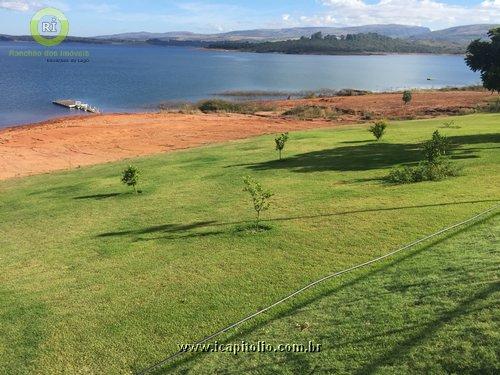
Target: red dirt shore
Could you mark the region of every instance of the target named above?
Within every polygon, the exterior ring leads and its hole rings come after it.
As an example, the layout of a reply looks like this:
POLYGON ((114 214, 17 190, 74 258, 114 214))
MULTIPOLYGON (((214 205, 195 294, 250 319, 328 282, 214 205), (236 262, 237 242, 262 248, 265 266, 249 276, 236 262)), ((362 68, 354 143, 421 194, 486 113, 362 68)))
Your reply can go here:
POLYGON ((409 106, 403 107, 400 94, 379 94, 351 97, 338 97, 321 99, 280 101, 272 103, 277 107, 283 109, 305 104, 327 106, 346 110, 346 115, 339 117, 335 122, 322 120, 304 121, 281 118, 275 114, 268 117, 246 115, 157 113, 153 114, 113 114, 64 118, 45 122, 40 124, 9 128, 0 131, 0 179, 5 179, 79 167, 146 155, 160 153, 265 134, 323 127, 327 127, 360 121, 364 112, 370 112, 377 117, 426 117, 438 115, 455 114, 476 107, 491 98, 490 94, 483 92, 453 91, 455 92, 424 92, 415 94, 413 103, 409 106))

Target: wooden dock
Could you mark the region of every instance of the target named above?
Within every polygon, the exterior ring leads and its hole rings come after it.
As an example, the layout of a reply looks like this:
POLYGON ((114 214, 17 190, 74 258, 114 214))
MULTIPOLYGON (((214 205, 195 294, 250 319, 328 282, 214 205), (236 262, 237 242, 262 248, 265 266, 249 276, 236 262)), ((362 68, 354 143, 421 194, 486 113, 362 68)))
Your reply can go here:
POLYGON ((99 109, 95 107, 93 107, 88 104, 84 103, 80 101, 68 99, 59 99, 61 100, 57 100, 53 101, 53 104, 61 106, 72 109, 76 109, 92 113, 96 113, 96 114, 100 113, 99 109))

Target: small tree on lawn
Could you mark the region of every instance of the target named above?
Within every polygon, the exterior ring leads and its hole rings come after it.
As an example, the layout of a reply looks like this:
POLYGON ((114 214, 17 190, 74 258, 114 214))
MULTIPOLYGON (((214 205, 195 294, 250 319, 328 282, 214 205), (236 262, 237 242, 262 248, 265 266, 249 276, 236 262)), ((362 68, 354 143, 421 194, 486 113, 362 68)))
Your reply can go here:
POLYGON ((412 100, 413 99, 412 92, 410 91, 405 91, 404 90, 402 99, 405 105, 409 104, 412 100))
POLYGON ((274 195, 269 191, 265 190, 260 183, 251 177, 247 176, 243 178, 245 185, 244 191, 248 192, 251 196, 254 209, 257 215, 256 222, 257 228, 259 225, 261 212, 268 210, 270 206, 270 198, 274 195))
POLYGON ((282 152, 284 149, 286 144, 289 139, 289 135, 288 133, 284 133, 279 136, 275 138, 276 146, 276 150, 278 151, 279 155, 279 160, 282 160, 282 152))
POLYGON ((133 166, 129 166, 128 168, 124 170, 122 175, 122 179, 121 181, 128 186, 132 186, 134 190, 135 193, 137 193, 137 185, 139 181, 140 173, 139 169, 133 166))
POLYGON ((375 137, 378 142, 381 138, 382 138, 385 133, 387 126, 387 124, 383 121, 378 121, 380 122, 376 122, 373 126, 371 126, 369 130, 375 137))
POLYGON ((433 134, 432 139, 423 143, 422 148, 423 152, 428 163, 433 164, 439 163, 442 156, 448 155, 451 145, 447 137, 443 136, 436 130, 433 134))

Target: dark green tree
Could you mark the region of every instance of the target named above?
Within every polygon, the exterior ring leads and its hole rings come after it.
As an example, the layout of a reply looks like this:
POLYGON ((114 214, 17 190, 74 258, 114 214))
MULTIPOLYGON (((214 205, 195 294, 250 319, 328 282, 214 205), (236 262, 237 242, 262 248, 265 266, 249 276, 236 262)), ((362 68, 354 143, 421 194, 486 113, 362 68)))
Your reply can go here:
POLYGON ((317 32, 311 35, 311 40, 321 40, 323 39, 323 35, 321 31, 317 32))
POLYGON ((480 71, 483 85, 486 89, 500 93, 500 28, 489 30, 490 41, 484 41, 479 39, 474 41, 468 46, 465 60, 468 66, 475 72, 480 71))
POLYGON ((130 166, 122 172, 122 182, 127 185, 133 187, 135 193, 138 193, 137 186, 137 185, 139 181, 140 173, 139 169, 133 166, 130 166))
POLYGON ((412 92, 407 90, 403 92, 403 96, 402 99, 405 105, 409 104, 412 100, 413 98, 412 92))

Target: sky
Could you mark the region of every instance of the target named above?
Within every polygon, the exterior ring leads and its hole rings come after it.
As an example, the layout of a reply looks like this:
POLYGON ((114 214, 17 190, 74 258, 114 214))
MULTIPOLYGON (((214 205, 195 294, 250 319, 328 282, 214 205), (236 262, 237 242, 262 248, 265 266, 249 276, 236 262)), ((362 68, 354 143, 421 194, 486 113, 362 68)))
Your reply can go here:
POLYGON ((330 27, 349 26, 383 23, 392 23, 425 26, 433 30, 462 25, 478 23, 500 23, 500 0, 217 0, 213 1, 191 0, 184 1, 172 0, 85 0, 81 1, 57 0, 0 0, 0 34, 23 35, 29 34, 29 21, 37 10, 49 6, 57 8, 65 13, 70 22, 70 36, 92 36, 137 31, 161 32, 174 31, 190 31, 200 33, 211 33, 260 28, 277 28, 307 26, 326 26, 330 27))

